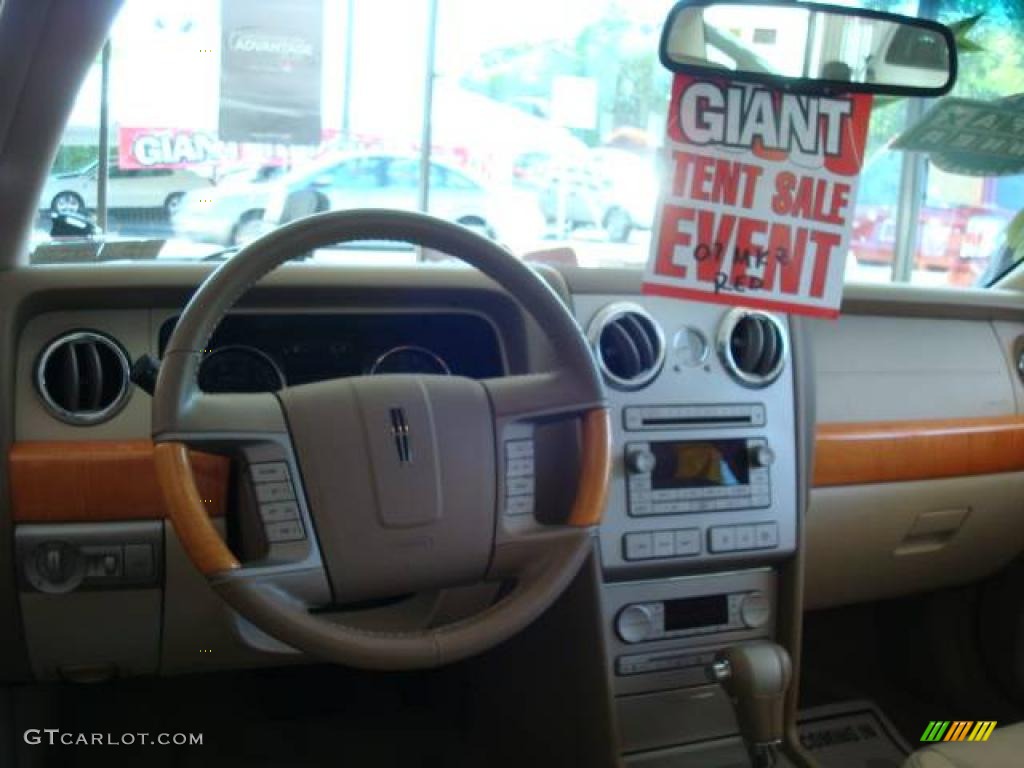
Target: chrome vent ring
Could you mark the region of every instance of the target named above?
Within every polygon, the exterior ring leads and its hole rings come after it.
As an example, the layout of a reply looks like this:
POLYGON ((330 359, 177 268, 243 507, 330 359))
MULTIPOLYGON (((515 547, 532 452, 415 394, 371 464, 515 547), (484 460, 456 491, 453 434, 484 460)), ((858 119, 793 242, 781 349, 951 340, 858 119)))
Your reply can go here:
POLYGON ((124 406, 130 394, 130 361, 125 351, 115 339, 97 331, 79 330, 63 334, 47 344, 37 359, 34 372, 35 387, 44 406, 56 418, 68 424, 83 426, 101 423, 111 418, 124 406))
POLYGON ((663 369, 666 355, 666 346, 664 334, 660 325, 644 308, 636 304, 625 302, 617 302, 604 307, 595 315, 588 328, 588 337, 596 359, 606 381, 614 388, 627 391, 640 389, 651 383, 663 369))
POLYGON ((736 308, 726 314, 720 325, 717 342, 718 353, 723 365, 732 377, 742 385, 752 388, 766 387, 778 379, 784 369, 789 352, 788 340, 785 326, 776 316, 762 311, 736 308))

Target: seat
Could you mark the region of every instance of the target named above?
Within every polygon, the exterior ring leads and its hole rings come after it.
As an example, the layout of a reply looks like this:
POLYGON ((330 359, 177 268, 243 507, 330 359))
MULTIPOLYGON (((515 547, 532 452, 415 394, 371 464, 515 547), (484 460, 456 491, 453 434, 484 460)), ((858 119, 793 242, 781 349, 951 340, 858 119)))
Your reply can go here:
POLYGON ((902 768, 1006 768, 1024 765, 1024 723, 995 729, 988 741, 982 742, 940 742, 921 749, 910 755, 904 763, 902 768))

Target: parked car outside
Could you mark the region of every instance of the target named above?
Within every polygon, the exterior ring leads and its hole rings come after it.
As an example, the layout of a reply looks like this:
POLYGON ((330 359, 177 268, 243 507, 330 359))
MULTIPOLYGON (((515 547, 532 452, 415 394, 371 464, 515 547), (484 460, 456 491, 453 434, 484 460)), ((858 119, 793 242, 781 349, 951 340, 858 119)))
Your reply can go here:
MULTIPOLYGON (((168 216, 173 215, 185 194, 195 190, 207 190, 213 185, 210 180, 190 170, 161 168, 121 169, 113 158, 108 167, 108 209, 160 209, 168 216)), ((95 209, 97 205, 97 176, 98 162, 94 162, 79 170, 51 175, 47 181, 40 199, 40 209, 63 214, 84 214, 95 209)))
POLYGON ((567 161, 555 162, 549 158, 545 166, 536 154, 522 158, 520 177, 529 179, 538 192, 546 220, 557 227, 562 222, 568 230, 583 227, 598 227, 604 230, 609 240, 618 243, 627 242, 633 230, 646 230, 651 228, 654 213, 657 207, 658 175, 653 155, 616 148, 605 147, 592 150, 567 161))
MULTIPOLYGON (((226 183, 203 195, 187 195, 173 223, 178 236, 229 244, 240 244, 271 227, 313 212, 361 207, 416 209, 418 201, 419 158, 414 155, 352 152, 331 155, 272 180, 241 183, 226 183)), ((465 170, 433 160, 430 165, 429 211, 434 215, 472 228, 510 246, 518 242, 535 242, 543 233, 544 221, 537 200, 525 190, 484 181, 465 170)))

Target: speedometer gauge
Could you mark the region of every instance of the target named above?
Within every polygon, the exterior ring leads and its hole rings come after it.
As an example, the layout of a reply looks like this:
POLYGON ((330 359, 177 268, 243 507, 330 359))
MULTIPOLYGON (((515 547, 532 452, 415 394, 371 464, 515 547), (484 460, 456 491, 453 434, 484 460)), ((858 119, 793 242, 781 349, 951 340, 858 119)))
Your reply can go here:
POLYGON ((370 374, 393 374, 397 373, 416 374, 450 375, 451 371, 444 359, 430 350, 419 346, 408 345, 392 348, 377 358, 370 370, 370 374))
POLYGON ((286 385, 284 375, 273 359, 259 349, 243 345, 232 345, 215 349, 204 357, 200 367, 198 379, 201 390, 207 393, 254 393, 278 391, 286 385))

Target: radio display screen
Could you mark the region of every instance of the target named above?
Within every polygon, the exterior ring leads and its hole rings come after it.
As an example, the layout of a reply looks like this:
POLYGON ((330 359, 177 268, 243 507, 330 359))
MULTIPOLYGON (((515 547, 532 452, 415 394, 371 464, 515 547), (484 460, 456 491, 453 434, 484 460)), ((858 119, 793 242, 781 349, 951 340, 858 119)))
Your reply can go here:
POLYGON ((656 459, 651 478, 652 489, 659 490, 690 488, 743 486, 749 484, 749 464, 747 444, 745 439, 684 442, 654 442, 649 445, 656 459))
POLYGON ((701 627, 719 626, 728 624, 728 598, 725 594, 692 598, 669 600, 664 603, 664 627, 666 632, 686 630, 701 627))

